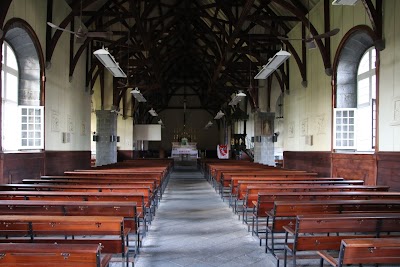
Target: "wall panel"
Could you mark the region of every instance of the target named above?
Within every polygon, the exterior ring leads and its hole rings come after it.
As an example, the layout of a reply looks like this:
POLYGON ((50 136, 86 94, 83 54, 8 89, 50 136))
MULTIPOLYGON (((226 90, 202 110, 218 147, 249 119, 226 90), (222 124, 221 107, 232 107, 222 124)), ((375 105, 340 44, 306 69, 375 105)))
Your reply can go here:
POLYGON ((62 175, 64 171, 69 171, 77 169, 87 169, 91 167, 91 151, 45 151, 45 162, 46 160, 45 169, 45 175, 62 175))
POLYGON ((364 180, 365 185, 376 185, 376 173, 377 175, 376 166, 376 156, 373 154, 348 154, 332 153, 332 177, 342 177, 346 179, 364 180))
POLYGON ((39 177, 44 174, 44 153, 40 152, 38 153, 9 153, 1 154, 0 158, 2 167, 1 172, 0 183, 20 183, 24 179, 34 179, 39 177))
POLYGON ((319 151, 312 152, 298 151, 286 151, 283 153, 284 157, 284 168, 292 169, 305 170, 312 172, 317 172, 320 177, 331 177, 331 152, 319 151))
POLYGON ((381 152, 377 154, 377 185, 385 185, 390 186, 390 191, 400 191, 400 152, 381 152))

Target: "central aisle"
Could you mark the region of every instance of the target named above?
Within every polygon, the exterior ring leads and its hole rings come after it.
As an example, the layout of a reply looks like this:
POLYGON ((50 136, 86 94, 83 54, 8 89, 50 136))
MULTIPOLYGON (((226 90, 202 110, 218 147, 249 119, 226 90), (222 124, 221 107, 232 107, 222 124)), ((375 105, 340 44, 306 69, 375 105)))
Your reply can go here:
POLYGON ((247 227, 241 223, 228 206, 213 189, 200 172, 196 171, 175 170, 172 174, 167 188, 157 211, 156 216, 150 227, 148 234, 143 241, 143 246, 135 262, 135 267, 165 266, 276 266, 274 258, 264 252, 265 246, 260 247, 257 239, 247 232, 247 227))

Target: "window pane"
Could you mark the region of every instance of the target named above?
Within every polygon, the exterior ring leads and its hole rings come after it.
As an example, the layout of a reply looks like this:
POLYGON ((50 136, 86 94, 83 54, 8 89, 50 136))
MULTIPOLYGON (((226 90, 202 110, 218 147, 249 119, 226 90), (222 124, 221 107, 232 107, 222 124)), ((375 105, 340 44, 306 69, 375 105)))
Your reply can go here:
POLYGON ((376 75, 372 75, 374 76, 371 76, 371 97, 372 99, 376 99, 376 75))
POLYGON ((18 66, 17 61, 15 55, 13 51, 9 45, 7 45, 7 52, 6 50, 7 56, 7 60, 6 65, 11 68, 15 70, 18 70, 18 66))
POLYGON ((359 66, 358 71, 358 75, 359 75, 368 71, 369 71, 370 67, 369 55, 370 54, 366 53, 361 60, 359 66))
POLYGON ((7 74, 6 82, 6 86, 5 95, 6 101, 9 101, 17 103, 18 101, 18 77, 10 74, 7 74))
POLYGON ((371 51, 371 69, 375 69, 376 67, 376 51, 377 50, 373 49, 371 51))
POLYGON ((366 78, 359 81, 358 80, 358 84, 357 101, 358 105, 366 104, 369 103, 370 98, 369 91, 369 80, 370 79, 366 78))

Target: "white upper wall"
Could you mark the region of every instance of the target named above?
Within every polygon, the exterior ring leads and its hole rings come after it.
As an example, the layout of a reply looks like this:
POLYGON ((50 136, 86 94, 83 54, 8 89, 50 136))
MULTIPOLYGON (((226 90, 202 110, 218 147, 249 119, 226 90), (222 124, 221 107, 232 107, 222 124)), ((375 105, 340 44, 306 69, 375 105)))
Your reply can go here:
MULTIPOLYGON (((85 65, 86 57, 84 52, 79 60, 71 80, 69 76, 69 46, 70 34, 63 33, 55 49, 51 62, 51 67, 45 70, 46 75, 45 92, 45 150, 70 151, 86 151, 90 150, 90 93, 85 87, 85 65), (70 133, 70 143, 62 143, 62 132, 70 133)), ((42 51, 44 56, 46 53, 45 40, 47 27, 46 23, 47 5, 47 1, 43 0, 28 1, 24 0, 13 0, 8 11, 5 23, 12 18, 20 18, 26 21, 34 30, 40 41, 42 51)), ((56 24, 60 23, 60 18, 64 18, 71 10, 69 6, 63 1, 54 1, 53 16, 53 22, 56 24)))

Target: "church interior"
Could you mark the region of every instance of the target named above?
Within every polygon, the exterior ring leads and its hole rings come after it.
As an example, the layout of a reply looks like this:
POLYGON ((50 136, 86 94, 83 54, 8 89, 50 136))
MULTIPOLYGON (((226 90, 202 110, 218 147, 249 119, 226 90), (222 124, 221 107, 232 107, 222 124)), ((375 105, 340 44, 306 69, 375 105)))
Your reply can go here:
POLYGON ((47 261, 65 261, 63 266, 222 266, 320 266, 340 266, 344 264, 400 264, 400 242, 398 229, 392 225, 400 223, 400 140, 400 65, 396 12, 400 10, 400 1, 391 0, 97 0, 1 0, 0 5, 1 87, 0 118, 0 266, 16 266, 29 262, 34 266, 43 266, 40 251, 53 251, 62 258, 42 255, 47 261), (377 257, 378 251, 389 246, 393 257, 377 257), (357 234, 349 228, 356 221, 366 223, 357 234), (93 257, 93 265, 79 261, 88 256, 93 257), (322 220, 330 227, 330 231, 317 224, 322 220), (203 246, 193 243, 193 239, 202 240, 203 246), (332 242, 330 233, 338 233, 332 242))

